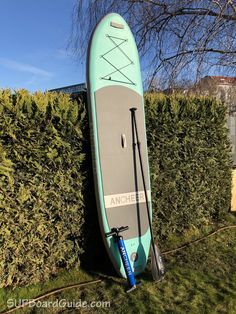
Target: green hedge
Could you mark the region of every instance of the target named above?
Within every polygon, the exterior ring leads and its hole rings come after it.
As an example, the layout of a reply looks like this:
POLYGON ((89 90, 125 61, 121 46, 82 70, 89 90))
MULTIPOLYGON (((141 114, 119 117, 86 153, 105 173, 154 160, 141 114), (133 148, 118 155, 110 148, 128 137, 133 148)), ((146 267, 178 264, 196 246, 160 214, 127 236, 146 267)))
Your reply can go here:
POLYGON ((0 149, 1 153, 0 158, 0 286, 27 284, 47 279, 51 275, 55 273, 62 267, 68 269, 79 264, 79 256, 82 252, 82 229, 84 217, 83 184, 84 179, 81 170, 84 158, 82 125, 84 118, 83 106, 79 112, 77 104, 72 103, 66 95, 47 94, 37 93, 32 96, 27 91, 23 90, 13 94, 7 89, 0 92, 0 149))
MULTIPOLYGON (((95 256, 103 247, 99 235, 93 186, 88 124, 85 105, 69 99, 67 95, 37 92, 33 95, 24 90, 13 93, 9 90, 1 90, 0 95, 0 287, 23 285, 44 280, 56 273, 62 268, 71 268, 80 265, 81 257, 87 264, 89 256, 95 256)), ((192 225, 197 227, 203 224, 210 223, 216 219, 220 220, 227 211, 230 203, 231 172, 230 167, 230 151, 225 124, 225 108, 211 98, 187 98, 179 96, 168 97, 156 94, 146 94, 146 105, 147 134, 151 169, 155 235, 163 240, 170 234, 182 231, 192 225)))
POLYGON ((191 96, 185 97, 180 95, 168 96, 153 94, 147 94, 145 98, 146 102, 146 121, 152 184, 152 192, 154 211, 154 222, 155 234, 160 238, 165 238, 173 233, 180 232, 191 226, 199 227, 203 224, 208 224, 215 220, 222 220, 230 208, 231 192, 231 154, 226 123, 226 109, 223 105, 212 98, 199 98, 191 96))

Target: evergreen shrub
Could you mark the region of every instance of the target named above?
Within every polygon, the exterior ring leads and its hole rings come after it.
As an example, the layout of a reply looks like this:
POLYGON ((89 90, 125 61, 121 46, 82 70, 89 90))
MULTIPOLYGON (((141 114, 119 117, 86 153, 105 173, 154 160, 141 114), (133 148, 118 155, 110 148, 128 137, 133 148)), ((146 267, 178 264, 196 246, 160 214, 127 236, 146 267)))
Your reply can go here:
MULTIPOLYGON (((95 243, 100 233, 97 222, 92 175, 87 111, 85 104, 70 99, 68 95, 38 92, 31 94, 25 90, 20 90, 14 93, 9 90, 0 90, 0 287, 26 285, 47 279, 62 268, 67 269, 80 266, 81 257, 89 255, 88 250, 99 250, 102 242, 98 242, 99 249, 95 243)), ((228 139, 228 132, 225 126, 225 107, 214 99, 179 96, 167 96, 149 93, 145 95, 146 120, 152 188, 153 212, 153 223, 155 236, 160 239, 166 239, 170 234, 179 233, 192 226, 198 227, 212 222, 222 220, 230 205, 231 183, 231 170, 230 147, 228 139)))
POLYGON ((170 234, 182 232, 183 230, 192 226, 196 227, 223 219, 230 207, 231 193, 231 158, 230 145, 226 123, 226 109, 224 105, 213 98, 200 97, 176 95, 168 96, 160 94, 151 93, 145 95, 146 105, 146 114, 147 134, 152 185, 152 194, 154 213, 154 222, 155 234, 160 238, 165 238, 170 234))

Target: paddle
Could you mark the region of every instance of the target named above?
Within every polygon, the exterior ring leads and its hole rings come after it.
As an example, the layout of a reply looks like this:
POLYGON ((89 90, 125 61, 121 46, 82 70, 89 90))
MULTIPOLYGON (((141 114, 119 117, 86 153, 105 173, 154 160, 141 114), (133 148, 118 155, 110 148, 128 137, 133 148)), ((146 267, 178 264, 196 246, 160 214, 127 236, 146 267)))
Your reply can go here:
POLYGON ((159 249, 155 243, 153 233, 151 219, 147 192, 145 179, 144 174, 142 158, 140 147, 141 142, 140 144, 138 133, 136 118, 135 112, 138 108, 132 108, 130 109, 131 113, 132 122, 135 133, 137 143, 134 141, 134 148, 135 148, 137 144, 138 152, 141 171, 142 178, 144 190, 146 203, 147 213, 150 230, 151 238, 151 263, 152 275, 154 280, 157 281, 161 280, 163 277, 165 272, 164 270, 164 266, 159 249))

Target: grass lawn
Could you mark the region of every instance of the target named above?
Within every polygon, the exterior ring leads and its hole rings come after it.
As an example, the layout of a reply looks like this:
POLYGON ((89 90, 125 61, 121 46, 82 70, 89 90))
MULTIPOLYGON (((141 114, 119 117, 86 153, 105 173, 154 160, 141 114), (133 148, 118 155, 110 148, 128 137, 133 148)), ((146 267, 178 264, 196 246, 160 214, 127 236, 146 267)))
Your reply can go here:
MULTIPOLYGON (((107 275, 104 269, 100 268, 100 278, 103 282, 81 288, 76 288, 58 293, 40 301, 42 302, 49 301, 64 300, 68 301, 68 307, 40 308, 28 307, 14 311, 14 313, 91 313, 155 313, 224 313, 231 314, 236 313, 236 228, 225 230, 173 254, 165 255, 166 275, 162 282, 153 282, 150 272, 150 264, 145 273, 141 276, 142 286, 129 294, 125 294, 126 281, 115 276, 107 275), (89 304, 93 301, 110 301, 110 307, 101 307, 97 306, 92 308, 82 307, 78 310, 70 308, 72 300, 79 303, 85 301, 89 304)), ((1 311, 7 310, 7 299, 31 299, 54 289, 71 284, 97 279, 99 274, 92 274, 87 270, 73 270, 69 272, 62 272, 57 277, 46 283, 13 289, 0 289, 0 307, 1 311)), ((182 236, 168 239, 161 249, 165 251, 179 246, 184 243, 195 239, 219 227, 219 225, 204 227, 201 231, 194 229, 182 236)), ((236 215, 230 214, 227 224, 236 224, 236 215)))

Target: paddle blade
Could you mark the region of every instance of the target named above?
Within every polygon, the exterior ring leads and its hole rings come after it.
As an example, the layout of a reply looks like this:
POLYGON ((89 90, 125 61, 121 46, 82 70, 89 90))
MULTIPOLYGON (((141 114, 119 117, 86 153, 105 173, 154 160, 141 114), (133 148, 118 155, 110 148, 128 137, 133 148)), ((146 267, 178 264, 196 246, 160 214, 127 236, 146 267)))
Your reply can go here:
POLYGON ((151 251, 151 266, 152 276, 155 281, 160 281, 164 276, 165 271, 164 269, 164 265, 160 252, 160 251, 156 244, 154 247, 155 249, 154 251, 152 246, 151 251))

